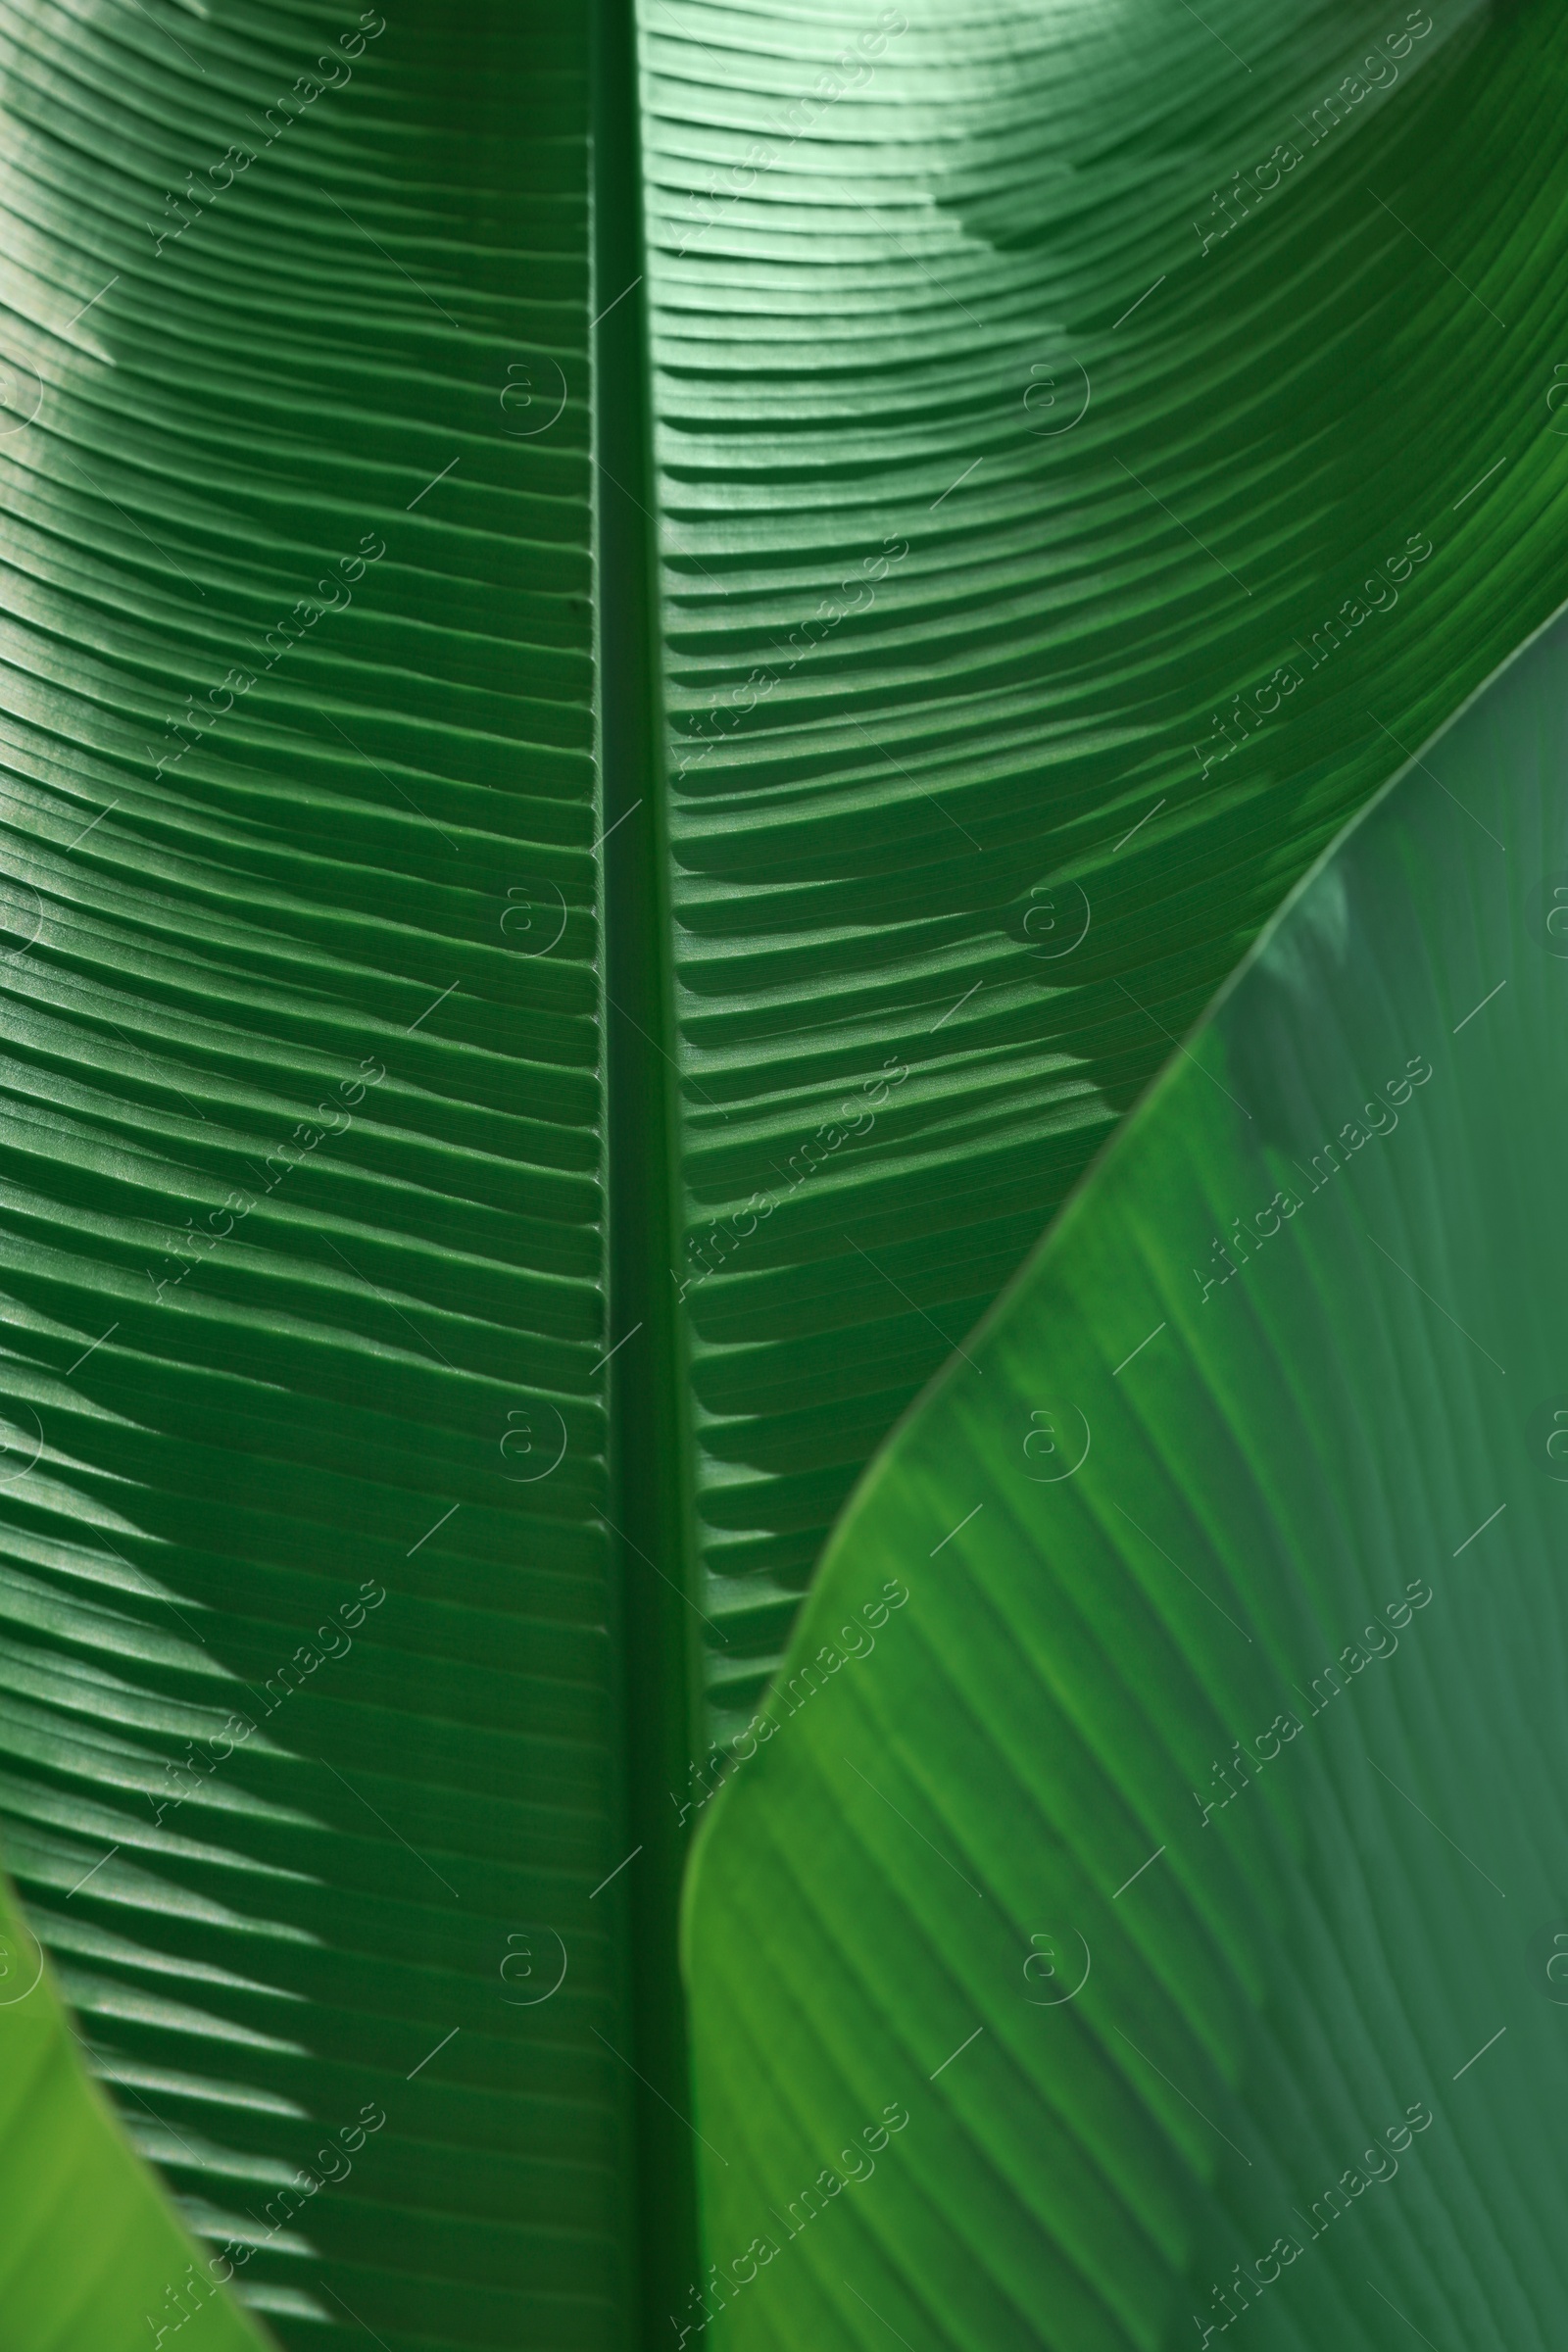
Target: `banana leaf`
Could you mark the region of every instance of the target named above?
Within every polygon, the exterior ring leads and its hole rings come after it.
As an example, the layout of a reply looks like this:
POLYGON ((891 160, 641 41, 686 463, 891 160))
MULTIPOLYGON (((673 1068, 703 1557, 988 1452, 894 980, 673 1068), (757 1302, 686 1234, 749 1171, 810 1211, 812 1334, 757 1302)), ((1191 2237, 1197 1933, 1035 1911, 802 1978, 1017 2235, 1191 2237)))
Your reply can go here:
POLYGON ((835 1516, 881 1436, 949 1357, 1296 881, 1362 803, 1562 601, 1564 453, 1549 405, 1567 342, 1547 254, 1564 203, 1557 27, 1541 8, 1021 7, 773 12, 657 4, 644 15, 651 352, 670 771, 668 813, 697 1522, 715 1742, 745 1734, 835 1516))
POLYGON ((6 2160, 102 2217, 93 2293, 47 2235, 8 2235, 23 2351, 141 2343, 188 2260, 235 2278, 190 2324, 305 2345, 608 2347, 660 2337, 701 2270, 688 2034, 674 1930, 686 1839, 783 1655, 830 1521, 905 1408, 990 1303, 1247 946, 1342 824, 1568 593, 1552 389, 1568 301, 1550 258, 1568 191, 1553 130, 1566 69, 1544 9, 1136 11, 1137 40, 1101 10, 749 11, 721 6, 317 10, 180 0, 108 13, 32 0, 4 28, 4 694, 0 1850, 74 2031, 166 2202, 146 2199, 82 2086, 56 2063, 11 2124, 6 2160))
POLYGON ((1562 1543, 1568 1504, 1568 1405, 1551 1220, 1568 1121, 1555 1072, 1568 987, 1568 619, 1558 619, 1402 773, 1299 888, 1003 1298, 882 1451, 836 1532, 778 1685, 698 1838, 687 1916, 711 2270, 689 2282, 677 2338, 723 2313, 730 2345, 1102 2347, 1206 2345, 1236 2327, 1256 2346, 1550 2345, 1565 2308, 1557 2129, 1568 2051, 1568 1917, 1558 1838, 1564 1771, 1562 1543))
POLYGON ((6 2059, 0 2078, 0 2198, 7 2221, 0 2244, 0 2290, 10 2342, 131 2342, 129 2316, 139 2308, 155 2341, 190 2326, 199 2352, 254 2352, 255 2337, 223 2288, 233 2270, 225 2256, 205 2254, 174 2221, 155 2181, 129 2148, 72 2042, 74 2031, 63 2011, 38 1939, 0 1889, 0 2028, 6 2059))

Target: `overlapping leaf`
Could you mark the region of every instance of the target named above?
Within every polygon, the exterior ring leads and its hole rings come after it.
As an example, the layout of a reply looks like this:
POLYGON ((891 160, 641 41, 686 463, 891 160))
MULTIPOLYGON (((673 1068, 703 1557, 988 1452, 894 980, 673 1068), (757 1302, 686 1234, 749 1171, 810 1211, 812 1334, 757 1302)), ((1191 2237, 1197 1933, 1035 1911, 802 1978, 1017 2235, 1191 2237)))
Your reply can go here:
POLYGON ((5 2068, 0 2077, 0 2204, 7 2221, 0 2246, 0 2286, 11 2343, 76 2341, 103 2345, 160 2340, 158 2333, 188 2329, 193 2352, 257 2352, 257 2339, 221 2288, 233 2269, 224 2256, 207 2256, 172 2223, 159 2189, 125 2145, 101 2094, 89 2082, 48 1978, 41 1945, 5 1897, 0 1895, 0 2015, 4 2020, 5 2068))
MULTIPOLYGON (((901 1407, 1005 1279, 1095 1148, 1315 850, 1401 755, 1568 589, 1546 389, 1559 349, 1560 48, 1545 11, 1313 9, 1285 30, 1249 0, 1216 14, 876 11, 863 25, 650 0, 642 14, 649 251, 639 248, 626 20, 521 13, 38 5, 6 17, 5 686, 4 1556, 0 1565, 0 1843, 129 2132, 270 2325, 290 2342, 622 2344, 687 2250, 681 2030, 668 1945, 688 1713, 683 1626, 710 1620, 720 1729, 761 1690, 831 1515, 901 1407), (1302 160, 1226 231, 1209 187, 1291 138, 1302 160), (650 627, 640 534, 659 519, 663 601, 650 627), (1383 88, 1326 102, 1374 42, 1383 88), (672 721, 668 773, 642 764, 662 696, 672 721), (1279 713, 1255 690, 1287 662, 1301 678, 1279 713), (705 215, 691 200, 759 143, 705 215)), ((32 2342, 104 2345, 128 2310, 50 2303, 45 2250, 32 2342)))
POLYGON ((1094 2348, 1200 2344, 1235 2326, 1259 2347, 1552 2344, 1568 2294, 1555 2210, 1568 1916, 1561 1853, 1565 1355, 1554 1179, 1568 1142, 1562 1087, 1568 623, 1560 620, 1416 761, 1315 873, 980 1331, 885 1449, 839 1529, 767 1712, 695 1853, 688 1935, 715 2277, 681 2317, 726 2308, 729 2344, 1094 2348))

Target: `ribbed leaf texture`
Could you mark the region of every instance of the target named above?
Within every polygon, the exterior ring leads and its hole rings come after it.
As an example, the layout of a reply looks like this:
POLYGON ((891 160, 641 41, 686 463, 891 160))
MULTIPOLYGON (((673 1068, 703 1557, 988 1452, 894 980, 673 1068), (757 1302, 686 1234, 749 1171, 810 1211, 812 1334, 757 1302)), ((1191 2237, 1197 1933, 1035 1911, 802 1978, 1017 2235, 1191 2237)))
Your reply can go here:
POLYGON ((1554 2344, 1567 2298, 1557 2183, 1568 1942, 1560 1844, 1564 1767, 1562 1544, 1568 1476, 1562 1274, 1549 1238, 1568 1120, 1554 1070, 1568 994, 1568 622, 1558 621, 1401 779, 1323 864, 1123 1132, 1017 1283, 884 1452, 836 1534, 779 1685, 695 1853, 688 1921, 712 2262, 677 2320, 724 2309, 731 2346, 939 2344, 982 2352, 1203 2345, 1234 2327, 1259 2347, 1554 2344))
POLYGON ((602 2344, 624 2324, 625 2084, 607 1897, 586 1898, 623 1852, 603 1494, 605 1317, 587 385, 587 26, 541 8, 333 18, 288 5, 264 11, 32 12, 7 32, 8 359, 40 379, 36 416, 0 445, 7 494, 4 1403, 8 1441, 0 1668, 5 1852, 132 2135, 214 2244, 235 2244, 243 2295, 292 2341, 602 2344))
MULTIPOLYGON (((689 2092, 672 1918, 707 1740, 733 1745, 783 1651, 829 1524, 901 1413, 1003 1288, 1099 1149, 1326 841, 1568 592, 1567 478, 1547 398, 1567 344, 1565 53, 1549 9, 1185 6, 830 10, 599 0, 592 12, 160 0, 110 11, 27 0, 0 34, 4 534, 0 1531, 0 1845, 97 2076, 217 2268, 285 2345, 601 2352, 660 2336, 697 2260, 689 2092)), ((91 2212, 95 2303, 27 2233, 5 2307, 20 2352, 118 2352, 154 2337, 176 2226, 55 2059, 4 2160, 91 2212)), ((770 1823, 746 1865, 787 1928, 800 1902, 770 1823)), ((0 2000, 0 2070, 45 2027, 0 2000)), ((247 2324, 225 2299, 192 2323, 226 2348, 247 2324)), ((911 1717, 966 1770, 963 1723, 925 1716, 911 1717)), ((787 2094, 747 2129, 792 2152, 787 2094)), ((728 2025, 698 2010, 709 2086, 728 2025)))
POLYGON ((1023 8, 647 8, 650 275, 667 679, 693 1377, 716 1723, 740 1727, 772 1668, 832 1519, 878 1439, 972 1324, 1280 900, 1350 812, 1562 599, 1564 467, 1544 406, 1568 330, 1549 229, 1568 201, 1562 145, 1546 128, 1564 96, 1565 52, 1549 9, 1023 8))

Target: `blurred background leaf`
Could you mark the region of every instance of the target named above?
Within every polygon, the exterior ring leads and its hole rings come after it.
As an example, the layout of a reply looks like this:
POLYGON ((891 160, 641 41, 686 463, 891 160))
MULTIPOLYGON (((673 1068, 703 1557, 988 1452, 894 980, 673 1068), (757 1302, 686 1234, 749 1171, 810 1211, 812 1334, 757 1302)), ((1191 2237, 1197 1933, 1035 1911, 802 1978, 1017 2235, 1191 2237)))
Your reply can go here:
POLYGON ((129 2152, 103 2096, 86 2075, 36 1938, 0 1886, 0 2286, 10 2343, 88 2347, 121 2343, 155 2344, 189 2328, 192 2352, 261 2352, 261 2339, 221 2290, 234 2266, 225 2254, 208 2255, 176 2225, 147 2169, 129 2152))

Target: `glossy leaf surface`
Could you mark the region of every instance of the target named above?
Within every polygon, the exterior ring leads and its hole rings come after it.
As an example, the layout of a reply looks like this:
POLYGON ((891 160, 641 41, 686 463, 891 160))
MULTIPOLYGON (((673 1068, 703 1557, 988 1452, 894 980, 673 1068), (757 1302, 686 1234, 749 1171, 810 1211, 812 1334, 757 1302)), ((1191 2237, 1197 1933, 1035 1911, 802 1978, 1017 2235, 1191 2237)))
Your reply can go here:
POLYGON ((1201 2344, 1234 2327, 1263 2346, 1386 2346, 1404 2330, 1487 2347, 1552 2343, 1566 2302, 1553 2152, 1565 2075, 1561 1546, 1568 1415, 1553 1199, 1568 1133, 1561 1075, 1567 944, 1568 622, 1558 621, 1407 770, 1306 883, 986 1323, 886 1448, 836 1534, 759 1741, 717 1801, 694 1859, 688 1925, 710 2227, 734 2344, 1087 2346, 1201 2344))
POLYGON ((1562 99, 1563 49, 1549 10, 1017 7, 768 13, 725 4, 646 12, 650 273, 671 761, 670 809, 700 1524, 717 1720, 739 1730, 775 1662, 832 1519, 877 1442, 1012 1273, 1073 1183, 1316 855, 1385 777, 1563 600, 1564 451, 1549 403, 1568 329, 1552 257, 1568 187, 1548 120, 1562 99))
POLYGON ((28 231, 16 352, 38 371, 37 416, 2 444, 8 478, 5 1277, 4 1850, 131 2134, 270 2323, 310 2342, 600 2344, 621 2328, 630 2285, 625 1987, 612 1906, 587 1898, 626 1849, 604 1492, 606 1326, 587 385, 587 26, 543 11, 478 11, 455 45, 444 13, 231 12, 192 21, 40 10, 10 33, 11 198, 28 231), (189 163, 209 193, 164 205, 189 163), (526 403, 548 386, 557 415, 541 434, 526 403))
POLYGON ((289 2345, 613 2347, 662 2333, 698 2258, 673 1914, 707 1734, 730 1740, 766 1687, 834 1513, 906 1403, 1002 1288, 1097 1150, 1311 858, 1404 755, 1568 592, 1552 387, 1563 318, 1562 46, 1544 10, 1267 11, 879 11, 852 28, 815 7, 364 12, 166 1, 104 13, 38 0, 5 22, 4 715, 0 1847, 129 2136, 289 2345), (1292 138, 1300 158, 1229 212, 1208 190, 1292 138), (1376 45, 1378 85, 1327 100, 1376 45))

